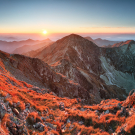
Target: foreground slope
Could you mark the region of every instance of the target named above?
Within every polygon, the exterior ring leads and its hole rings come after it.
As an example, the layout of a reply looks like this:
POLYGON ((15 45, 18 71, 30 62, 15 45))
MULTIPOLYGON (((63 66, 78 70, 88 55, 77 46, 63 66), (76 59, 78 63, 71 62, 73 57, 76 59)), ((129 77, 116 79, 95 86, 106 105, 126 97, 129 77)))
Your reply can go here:
POLYGON ((110 99, 101 101, 100 104, 94 105, 89 106, 84 104, 82 100, 78 98, 73 99, 65 98, 67 97, 62 98, 57 96, 53 93, 46 89, 41 89, 32 85, 28 84, 24 81, 20 81, 13 77, 6 69, 1 59, 0 62, 0 120, 0 133, 3 135, 38 135, 36 134, 42 135, 46 134, 47 135, 65 135, 69 134, 74 135, 82 135, 86 134, 87 135, 91 134, 92 135, 108 135, 114 133, 118 134, 133 135, 135 132, 135 125, 134 121, 135 117, 135 93, 129 96, 125 101, 121 101, 114 99, 110 99))

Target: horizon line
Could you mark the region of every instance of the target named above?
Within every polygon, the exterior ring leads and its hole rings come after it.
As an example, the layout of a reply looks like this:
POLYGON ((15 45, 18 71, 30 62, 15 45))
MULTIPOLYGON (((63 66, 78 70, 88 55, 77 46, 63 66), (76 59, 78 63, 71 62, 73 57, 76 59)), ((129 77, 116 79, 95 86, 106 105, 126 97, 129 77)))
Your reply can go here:
MULTIPOLYGON (((44 36, 52 34, 130 34, 135 34, 135 32, 133 33, 100 33, 102 32, 96 33, 78 33, 74 32, 74 33, 73 32, 69 33, 59 33, 53 32, 55 33, 49 33, 45 35, 44 36)), ((42 35, 42 33, 0 33, 1 34, 38 34, 42 35)))

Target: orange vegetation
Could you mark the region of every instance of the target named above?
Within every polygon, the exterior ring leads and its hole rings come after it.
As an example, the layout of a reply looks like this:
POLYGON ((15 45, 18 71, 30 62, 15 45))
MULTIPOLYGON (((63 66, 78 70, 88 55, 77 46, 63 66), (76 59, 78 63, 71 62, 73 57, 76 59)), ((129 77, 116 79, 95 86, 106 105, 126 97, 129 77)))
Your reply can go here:
MULTIPOLYGON (((81 99, 75 99, 63 98, 56 96, 53 92, 42 94, 32 90, 33 86, 22 81, 17 80, 14 77, 10 76, 1 63, 2 68, 0 72, 0 96, 4 98, 4 103, 8 102, 12 109, 15 103, 20 103, 16 108, 19 112, 23 112, 26 108, 26 104, 29 103, 31 108, 35 111, 29 113, 26 118, 26 122, 31 126, 27 127, 29 134, 34 134, 38 133, 39 135, 52 133, 56 135, 61 134, 66 135, 70 134, 75 135, 73 134, 82 135, 89 135, 89 134, 93 135, 97 134, 98 135, 108 135, 114 132, 118 132, 124 125, 124 131, 130 134, 135 132, 135 115, 117 115, 121 110, 117 108, 118 104, 125 106, 129 105, 133 106, 132 111, 134 113, 135 98, 134 94, 130 96, 127 100, 122 102, 115 99, 102 100, 100 104, 94 105, 86 105, 81 102, 81 99), (38 122, 44 123, 41 117, 45 117, 45 122, 53 125, 53 129, 51 131, 47 125, 42 133, 37 130, 33 129, 32 125, 38 122), (61 106, 64 105, 64 108, 61 106)), ((1 122, 2 128, 6 131, 4 132, 10 133, 6 127, 9 120, 8 115, 10 114, 6 114, 3 118, 1 122)))

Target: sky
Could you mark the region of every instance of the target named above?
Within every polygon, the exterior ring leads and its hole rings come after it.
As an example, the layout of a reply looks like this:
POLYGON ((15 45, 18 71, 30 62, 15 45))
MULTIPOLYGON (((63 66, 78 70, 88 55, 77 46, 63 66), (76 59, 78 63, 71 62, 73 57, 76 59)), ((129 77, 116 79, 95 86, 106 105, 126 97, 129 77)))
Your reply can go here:
POLYGON ((135 10, 135 0, 0 0, 0 33, 43 33, 44 29, 49 33, 135 33, 135 14, 134 16, 135 10))

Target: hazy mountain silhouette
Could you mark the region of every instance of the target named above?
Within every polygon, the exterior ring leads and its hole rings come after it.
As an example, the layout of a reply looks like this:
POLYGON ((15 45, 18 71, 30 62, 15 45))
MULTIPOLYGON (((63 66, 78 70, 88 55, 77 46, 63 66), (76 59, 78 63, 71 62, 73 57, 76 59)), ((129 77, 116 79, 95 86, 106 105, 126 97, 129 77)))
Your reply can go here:
POLYGON ((24 45, 32 45, 40 43, 42 43, 42 41, 29 39, 28 40, 16 41, 9 42, 0 40, 0 50, 10 53, 12 53, 15 49, 24 45))
POLYGON ((98 38, 94 40, 90 37, 84 37, 90 41, 94 42, 94 43, 100 47, 105 47, 109 45, 112 45, 116 43, 119 43, 121 41, 112 41, 99 38, 98 38))
POLYGON ((43 40, 42 43, 40 43, 32 45, 25 45, 21 47, 15 49, 12 53, 15 54, 20 54, 27 53, 27 52, 36 50, 40 48, 44 47, 53 43, 50 39, 45 39, 47 40, 43 40))

